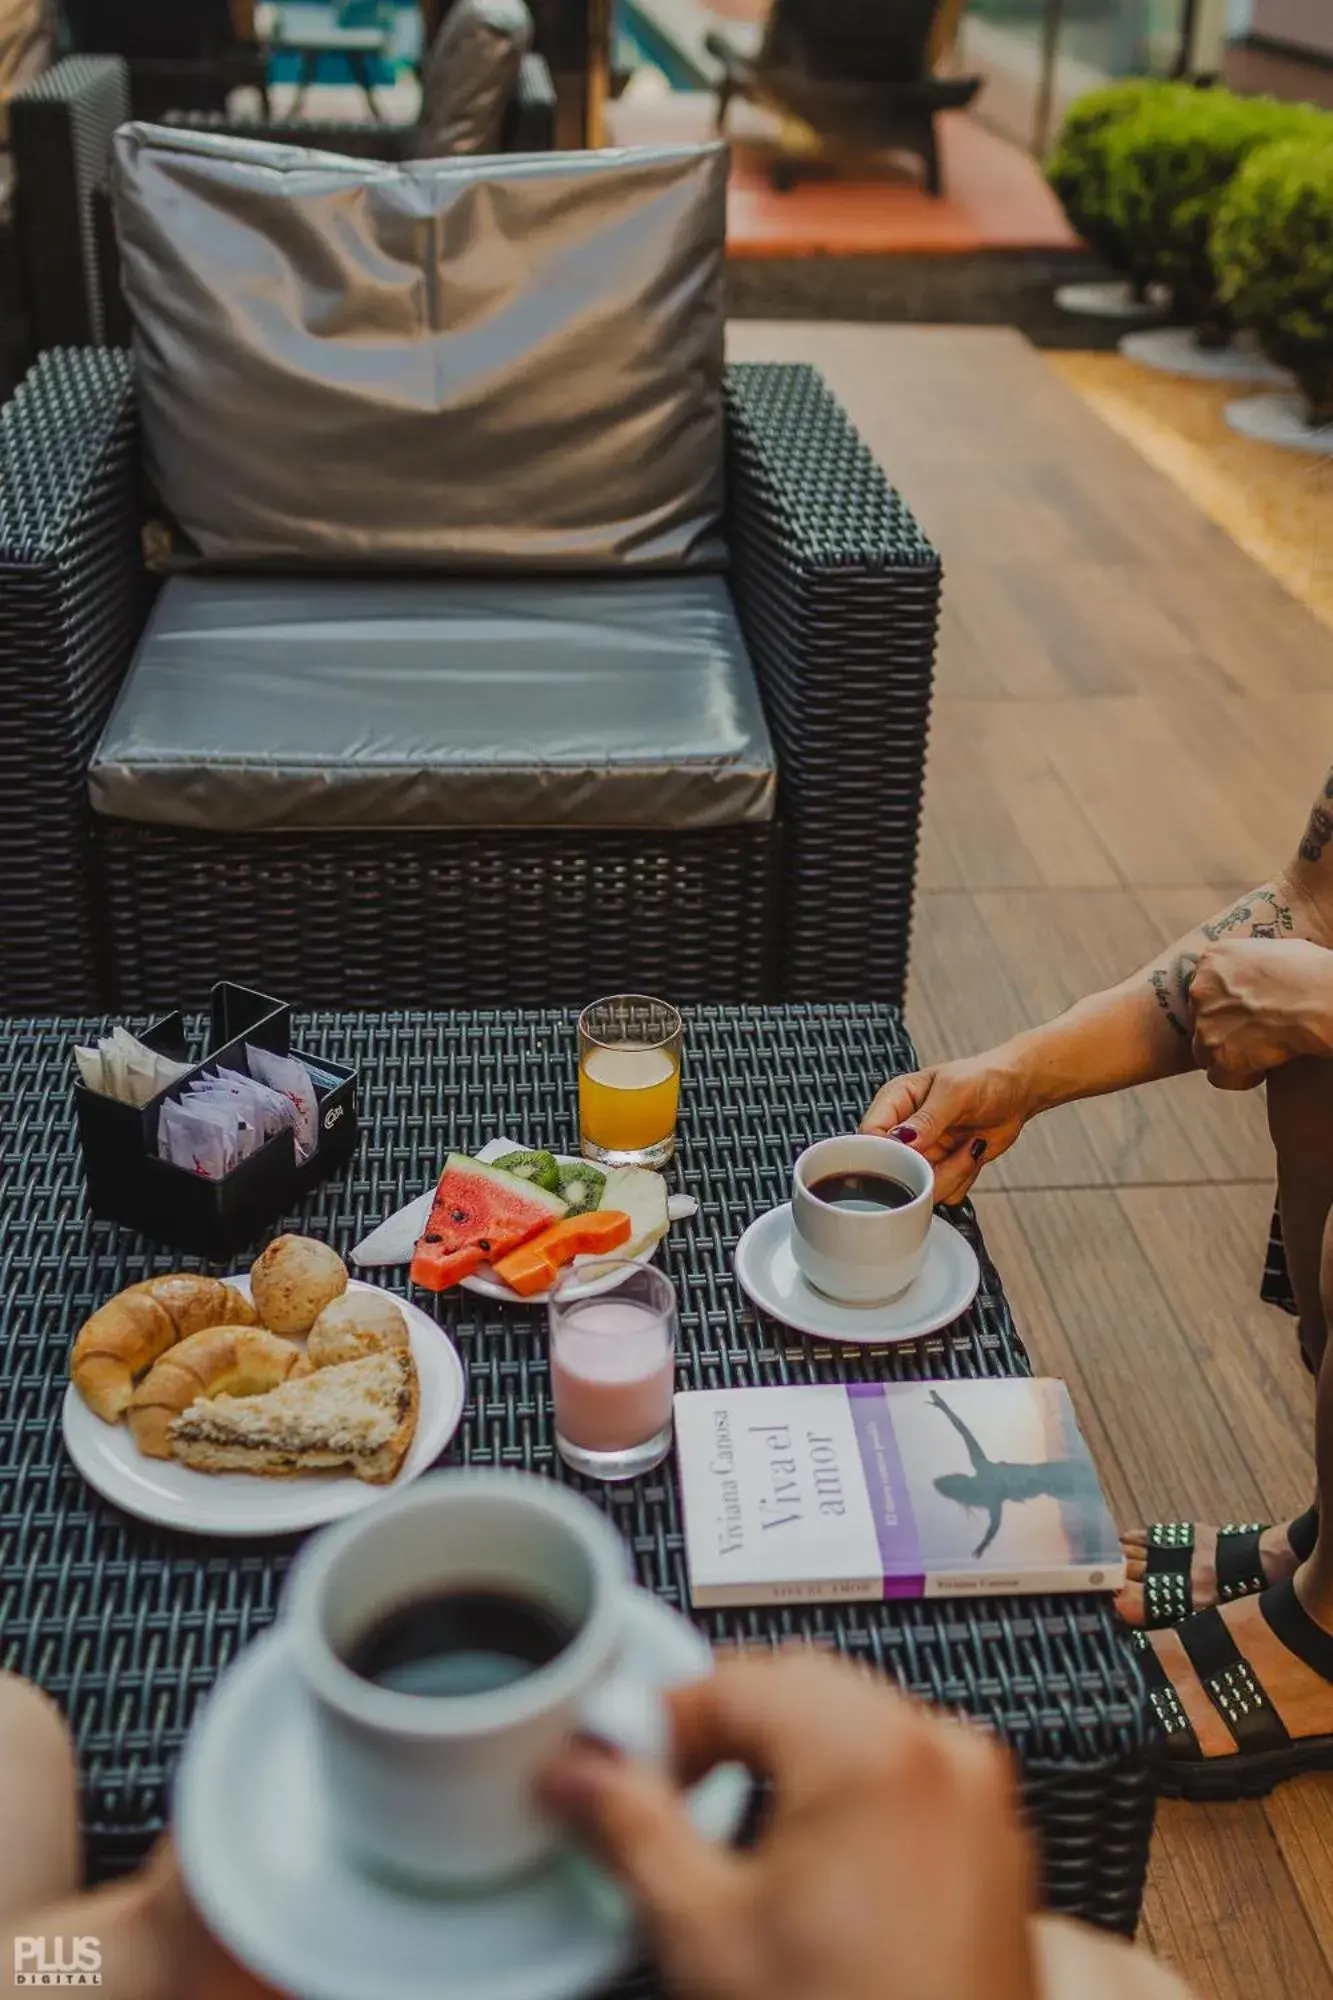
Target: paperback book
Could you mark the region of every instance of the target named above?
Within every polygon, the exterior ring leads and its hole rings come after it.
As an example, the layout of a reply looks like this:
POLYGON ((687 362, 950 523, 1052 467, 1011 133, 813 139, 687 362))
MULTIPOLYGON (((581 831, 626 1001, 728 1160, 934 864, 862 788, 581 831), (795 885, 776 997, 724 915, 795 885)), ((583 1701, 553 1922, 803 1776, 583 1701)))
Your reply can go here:
POLYGON ((1126 1572, 1118 1535, 1064 1383, 1048 1378, 691 1390, 675 1397, 676 1440, 692 1601, 700 1608, 827 1600, 859 1600, 1119 1589, 1126 1572))

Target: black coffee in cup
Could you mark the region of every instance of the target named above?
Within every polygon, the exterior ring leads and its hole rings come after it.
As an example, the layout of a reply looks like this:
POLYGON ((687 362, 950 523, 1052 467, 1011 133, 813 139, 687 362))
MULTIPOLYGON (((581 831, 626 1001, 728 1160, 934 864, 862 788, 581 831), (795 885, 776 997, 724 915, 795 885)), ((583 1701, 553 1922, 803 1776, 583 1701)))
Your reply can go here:
POLYGON ((896 1179, 876 1172, 849 1171, 829 1174, 811 1184, 808 1192, 827 1205, 855 1211, 868 1212, 906 1207, 915 1199, 914 1191, 896 1179))
POLYGON ((391 1691, 431 1697, 480 1695, 511 1685, 552 1662, 574 1638, 574 1628, 546 1604, 505 1592, 482 1589, 453 1589, 418 1598, 379 1618, 344 1654, 345 1662, 359 1677, 391 1691))

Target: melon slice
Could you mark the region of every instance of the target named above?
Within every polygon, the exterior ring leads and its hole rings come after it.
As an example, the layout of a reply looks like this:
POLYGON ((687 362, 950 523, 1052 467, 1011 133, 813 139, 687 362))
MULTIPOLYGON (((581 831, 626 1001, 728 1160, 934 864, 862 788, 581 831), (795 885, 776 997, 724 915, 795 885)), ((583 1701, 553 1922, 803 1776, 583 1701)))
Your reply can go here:
POLYGON ((567 1213, 567 1204, 557 1195, 501 1169, 460 1154, 451 1154, 445 1162, 425 1229, 417 1245, 410 1270, 414 1283, 435 1292, 444 1290, 487 1263, 495 1261, 567 1213))
POLYGON ((645 1259, 667 1234, 670 1220, 667 1183, 661 1175, 646 1169, 629 1166, 613 1169, 608 1173, 599 1206, 603 1210, 618 1210, 630 1217, 631 1233, 622 1253, 628 1259, 645 1259))

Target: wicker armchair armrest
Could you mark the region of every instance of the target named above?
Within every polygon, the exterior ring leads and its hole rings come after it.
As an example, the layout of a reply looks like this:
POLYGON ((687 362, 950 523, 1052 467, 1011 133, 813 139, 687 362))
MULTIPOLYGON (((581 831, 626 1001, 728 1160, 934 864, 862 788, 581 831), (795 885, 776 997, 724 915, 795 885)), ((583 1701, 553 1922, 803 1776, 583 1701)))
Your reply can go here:
POLYGON ((507 111, 502 145, 505 152, 518 154, 552 151, 555 145, 556 94, 552 77, 544 59, 539 54, 528 54, 522 58, 516 90, 507 111))
POLYGON ((786 845, 787 924, 780 995, 787 1000, 872 999, 900 1004, 905 984, 940 585, 940 560, 815 370, 805 366, 752 363, 727 370, 728 522, 735 596, 776 744, 786 845))
POLYGON ((409 157, 416 126, 298 118, 275 119, 247 115, 235 116, 227 112, 173 110, 166 122, 168 126, 269 143, 290 145, 353 157, 396 162, 409 157))
POLYGON ((129 356, 110 349, 55 350, 42 356, 0 413, 0 670, 6 718, 0 745, 0 1012, 37 1013, 108 1005, 86 784, 87 763, 120 686, 144 616, 146 597, 137 508, 135 403, 129 356))
POLYGON ((16 93, 11 105, 11 128, 16 184, 16 230, 31 352, 55 346, 93 344, 105 338, 94 236, 93 191, 107 174, 113 132, 130 116, 129 81, 126 63, 116 56, 74 56, 61 61, 16 93))

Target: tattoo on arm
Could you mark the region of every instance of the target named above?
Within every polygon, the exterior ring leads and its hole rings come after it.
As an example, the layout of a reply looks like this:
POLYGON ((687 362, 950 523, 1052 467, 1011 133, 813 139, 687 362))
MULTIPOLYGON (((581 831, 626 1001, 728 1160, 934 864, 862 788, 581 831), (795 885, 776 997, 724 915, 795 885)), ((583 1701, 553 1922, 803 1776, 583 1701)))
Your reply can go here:
POLYGON ((1185 1040, 1192 1040, 1192 1028, 1190 1024, 1190 991, 1198 963, 1197 954, 1181 953, 1168 968, 1154 968, 1148 976, 1157 1001, 1170 1027, 1185 1040))
POLYGON ((1321 799, 1313 807, 1299 851, 1301 859, 1315 865, 1321 860, 1325 849, 1333 835, 1333 814, 1328 809, 1333 800, 1333 770, 1330 770, 1325 782, 1321 799))
MULTIPOLYGON (((1295 927, 1292 909, 1272 886, 1265 886, 1244 897, 1229 910, 1201 927, 1204 936, 1214 942, 1227 935, 1237 933, 1258 939, 1279 939, 1293 934, 1295 927)), ((1329 818, 1326 838, 1333 833, 1333 818, 1329 818)))

